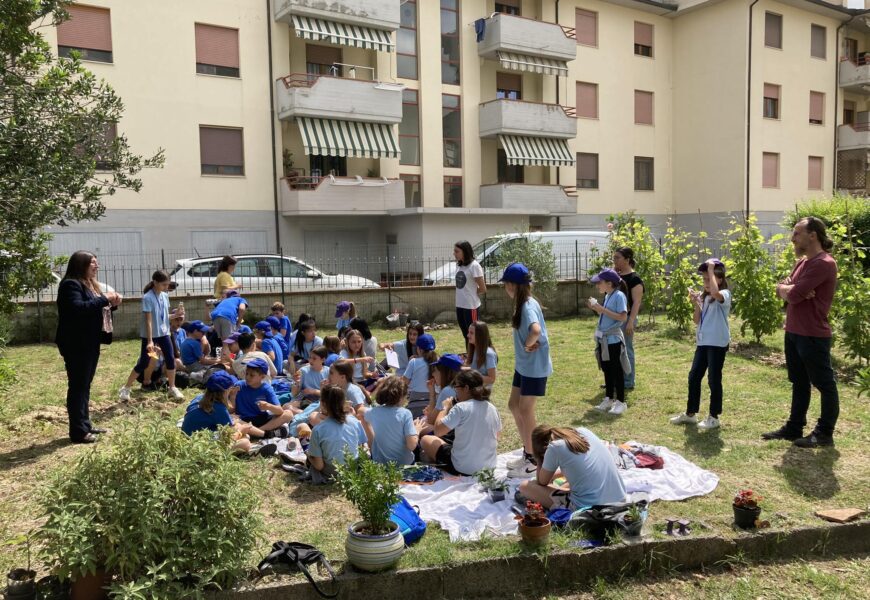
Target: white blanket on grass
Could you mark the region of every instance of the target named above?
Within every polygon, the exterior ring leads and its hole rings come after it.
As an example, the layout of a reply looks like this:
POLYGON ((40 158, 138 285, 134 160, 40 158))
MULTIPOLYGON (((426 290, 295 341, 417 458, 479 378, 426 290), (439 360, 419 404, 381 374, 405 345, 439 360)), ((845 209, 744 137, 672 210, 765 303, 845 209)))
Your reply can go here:
MULTIPOLYGON (((402 493, 411 505, 419 507, 421 517, 428 522, 438 523, 441 528, 448 531, 451 541, 474 541, 486 534, 495 535, 508 535, 517 533, 517 526, 511 508, 513 504, 513 495, 522 480, 513 478, 509 479, 510 489, 504 501, 492 503, 486 493, 482 492, 473 477, 448 477, 431 485, 402 485, 402 493)), ((641 469, 619 470, 630 498, 634 495, 642 495, 652 501, 659 500, 676 501, 711 493, 718 484, 718 476, 701 468, 665 447, 656 448, 664 460, 664 468, 659 470, 641 469)), ((519 449, 512 452, 499 455, 496 470, 496 477, 506 477, 506 463, 522 453, 519 449)))

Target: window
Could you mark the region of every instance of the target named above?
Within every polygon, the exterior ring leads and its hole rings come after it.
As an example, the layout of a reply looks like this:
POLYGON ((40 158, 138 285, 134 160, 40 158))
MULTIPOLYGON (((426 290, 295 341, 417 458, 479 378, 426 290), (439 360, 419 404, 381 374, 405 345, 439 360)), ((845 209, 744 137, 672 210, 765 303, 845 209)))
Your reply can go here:
POLYGON ((769 188, 775 188, 779 187, 779 154, 775 153, 763 152, 762 177, 762 187, 769 188))
POLYGON ((199 130, 200 138, 201 174, 208 175, 244 175, 243 142, 242 129, 220 127, 200 126, 199 130))
POLYGON ((461 128, 462 126, 460 104, 460 97, 456 95, 442 94, 442 134, 444 147, 443 166, 448 167, 461 167, 461 128))
POLYGON ((813 190, 822 190, 823 166, 823 157, 809 156, 808 159, 808 189, 813 190))
POLYGON ((575 32, 577 44, 596 47, 598 46, 597 31, 597 13, 582 9, 575 9, 575 32))
POLYGON ((654 158, 650 157, 634 157, 634 172, 635 182, 634 189, 637 191, 650 191, 654 190, 654 158))
POLYGON ((196 66, 196 73, 232 77, 239 77, 240 73, 239 66, 239 51, 238 30, 229 28, 196 23, 195 28, 196 66))
POLYGON ((441 61, 442 83, 460 85, 460 47, 459 24, 459 13, 458 0, 440 0, 441 44, 441 61))
POLYGON ((238 259, 235 269, 233 273, 234 277, 258 277, 259 276, 258 258, 244 258, 238 259))
POLYGON ((110 13, 109 9, 74 4, 66 7, 70 18, 57 26, 58 50, 58 55, 62 57, 69 57, 71 52, 78 52, 82 60, 113 63, 110 13))
POLYGON ((853 125, 855 121, 856 107, 856 103, 853 101, 844 100, 843 107, 843 124, 853 125))
POLYGON ((779 119, 779 109, 780 89, 779 85, 764 83, 763 100, 763 117, 771 119, 779 119))
POLYGON ((288 259, 283 259, 275 257, 266 257, 260 259, 261 263, 259 270, 262 276, 280 278, 308 278, 308 270, 302 265, 288 259))
POLYGON ((766 12, 765 15, 765 46, 780 49, 782 48, 782 16, 774 13, 766 12))
POLYGON ((513 15, 521 15, 521 0, 500 0, 495 2, 494 10, 498 13, 513 15))
POLYGON ((521 165, 508 165, 506 154, 503 149, 498 149, 497 154, 497 181, 500 183, 524 183, 524 167, 521 165))
POLYGON ((209 262, 201 263, 193 266, 189 269, 187 274, 191 277, 217 277, 219 262, 217 261, 211 261, 209 262))
POLYGON ((847 37, 843 39, 843 57, 856 65, 858 61, 858 42, 856 39, 847 37))
POLYGON ((404 183, 405 206, 406 208, 422 206, 422 199, 421 176, 413 174, 400 174, 400 178, 404 183))
POLYGON ((591 118, 598 119, 598 85, 593 83, 581 82, 576 82, 576 112, 578 117, 591 118))
POLYGON ((514 100, 518 100, 522 98, 522 76, 519 74, 511 74, 498 72, 496 75, 496 98, 505 98, 514 100))
POLYGON ((634 35, 634 54, 642 56, 649 57, 653 57, 653 40, 654 36, 653 25, 635 21, 634 26, 635 30, 634 35))
POLYGON ((416 0, 408 0, 400 6, 401 16, 400 26, 397 36, 397 69, 398 77, 410 79, 418 79, 417 42, 417 7, 416 0))
POLYGON ((824 104, 825 94, 821 92, 810 91, 809 104, 809 123, 811 124, 822 125, 824 121, 824 104))
POLYGON ((653 92, 635 90, 635 124, 654 125, 653 110, 653 92))
POLYGON ((336 48, 306 44, 306 73, 314 75, 326 75, 341 76, 341 72, 340 67, 335 67, 332 65, 342 62, 342 53, 340 48, 336 48))
POLYGON ((401 153, 400 164, 409 165, 420 165, 420 143, 418 91, 405 88, 402 93, 402 120, 399 125, 399 141, 401 153))
POLYGON ((457 176, 444 176, 444 207, 450 207, 461 208, 463 204, 462 201, 462 178, 457 176))
POLYGON ((822 59, 826 59, 826 28, 823 26, 812 24, 811 27, 811 56, 822 59))
POLYGON ((116 123, 107 124, 104 136, 105 151, 97 153, 95 156, 95 167, 97 171, 108 171, 112 170, 114 165, 111 161, 112 151, 112 147, 117 137, 117 127, 116 123))
POLYGON ((598 154, 590 153, 577 153, 576 158, 577 167, 576 186, 579 189, 599 189, 598 172, 598 154))

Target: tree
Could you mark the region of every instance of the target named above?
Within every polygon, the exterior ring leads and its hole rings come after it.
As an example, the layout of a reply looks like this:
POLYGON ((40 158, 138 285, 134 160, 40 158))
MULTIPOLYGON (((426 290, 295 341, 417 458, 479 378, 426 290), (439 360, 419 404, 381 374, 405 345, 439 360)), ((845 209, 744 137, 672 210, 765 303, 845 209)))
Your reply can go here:
MULTIPOLYGON (((670 295, 666 308, 667 317, 677 328, 682 333, 688 332, 692 324, 693 306, 688 296, 688 289, 698 287, 702 281, 697 271, 698 260, 697 245, 691 241, 689 233, 677 226, 669 218, 663 242, 664 261, 670 269, 668 280, 670 295)), ((705 235, 702 231, 701 236, 705 235)))
POLYGON ((103 198, 119 189, 141 190, 142 182, 137 176, 143 168, 163 166, 163 149, 147 159, 132 152, 124 135, 108 135, 123 114, 123 103, 112 88, 83 67, 75 53, 71 58, 55 58, 39 30, 43 27, 56 25, 70 17, 65 9, 70 0, 2 0, 3 23, 0 27, 0 312, 14 311, 13 298, 41 288, 51 280, 45 227, 98 219, 105 213, 103 198))
POLYGON ((531 235, 517 239, 514 243, 505 244, 504 249, 498 251, 497 256, 498 267, 500 272, 510 264, 516 262, 521 262, 531 271, 534 295, 545 303, 555 298, 558 282, 558 276, 552 242, 543 241, 540 236, 531 235))

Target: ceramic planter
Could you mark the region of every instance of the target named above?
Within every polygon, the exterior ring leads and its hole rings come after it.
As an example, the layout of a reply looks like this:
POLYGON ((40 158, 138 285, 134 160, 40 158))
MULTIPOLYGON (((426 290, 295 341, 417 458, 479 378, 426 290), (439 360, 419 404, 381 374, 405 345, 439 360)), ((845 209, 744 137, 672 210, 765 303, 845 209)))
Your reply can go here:
POLYGON ((755 528, 755 523, 761 512, 761 507, 752 508, 748 508, 732 505, 734 514, 734 522, 737 527, 745 529, 755 528))
POLYGON ((368 527, 368 522, 360 521, 349 526, 345 546, 348 561, 356 568, 363 571, 373 572, 386 569, 394 565, 404 553, 404 540, 396 523, 390 522, 391 532, 384 535, 371 535, 359 532, 360 530, 368 527))
POLYGON ((15 568, 7 574, 7 585, 5 593, 5 598, 9 600, 32 600, 35 596, 36 589, 35 582, 36 571, 20 568, 15 568))
POLYGON ((520 521, 518 525, 520 534, 524 543, 530 546, 540 546, 545 544, 548 540, 552 525, 550 520, 545 518, 543 524, 537 525, 527 525, 520 521))
POLYGON ((104 571, 98 570, 93 574, 87 574, 72 581, 70 593, 70 600, 106 600, 108 597, 108 587, 111 583, 112 576, 104 571))

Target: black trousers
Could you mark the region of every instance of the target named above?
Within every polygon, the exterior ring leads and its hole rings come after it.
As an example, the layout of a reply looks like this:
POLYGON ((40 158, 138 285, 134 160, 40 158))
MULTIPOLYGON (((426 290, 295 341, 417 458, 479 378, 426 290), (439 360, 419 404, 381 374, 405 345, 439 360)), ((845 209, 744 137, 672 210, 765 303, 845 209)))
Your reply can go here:
POLYGON ((827 435, 833 435, 839 413, 839 400, 837 384, 831 362, 831 351, 832 339, 799 335, 786 332, 784 347, 788 377, 792 385, 792 400, 790 416, 786 426, 795 433, 801 433, 807 421, 806 417, 810 403, 812 386, 820 390, 821 400, 821 414, 815 427, 816 432, 827 435))
POLYGON ((100 346, 98 345, 94 348, 81 348, 68 350, 63 356, 68 379, 68 388, 66 401, 69 423, 69 436, 71 440, 80 440, 90 433, 92 426, 89 416, 89 400, 91 384, 96 371, 100 353, 100 346))
POLYGON ((457 320, 460 327, 465 345, 467 350, 468 342, 467 337, 469 328, 478 318, 478 309, 469 309, 456 307, 457 320))
POLYGON ((701 394, 701 386, 703 378, 706 373, 710 390, 710 402, 709 415, 717 419, 722 412, 723 394, 722 373, 728 347, 706 346, 697 346, 688 380, 688 389, 687 414, 697 414, 700 408, 701 394))
POLYGON ((624 374, 620 358, 623 343, 619 342, 614 344, 608 344, 609 356, 609 360, 605 361, 601 363, 605 379, 605 395, 613 400, 625 401, 625 389, 624 374))

